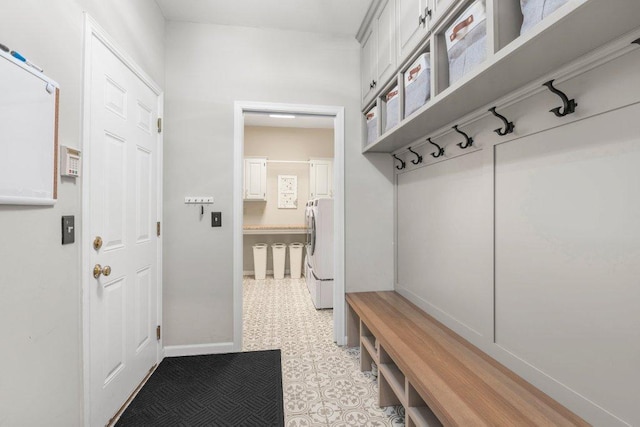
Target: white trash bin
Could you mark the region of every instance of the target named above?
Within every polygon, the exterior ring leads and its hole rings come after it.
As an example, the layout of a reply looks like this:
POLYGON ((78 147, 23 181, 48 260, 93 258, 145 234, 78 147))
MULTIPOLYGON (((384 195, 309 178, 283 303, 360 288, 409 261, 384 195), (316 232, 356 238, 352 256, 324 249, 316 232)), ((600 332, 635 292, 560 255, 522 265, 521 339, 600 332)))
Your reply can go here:
POLYGON ((283 279, 284 277, 285 264, 286 248, 286 244, 282 243, 276 243, 272 245, 273 263, 273 269, 274 279, 283 279))
POLYGON ((264 280, 266 277, 267 253, 267 249, 268 245, 264 243, 258 243, 253 245, 254 274, 256 280, 264 280))
POLYGON ((289 246, 289 254, 290 270, 290 274, 292 279, 297 279, 301 278, 302 254, 304 246, 302 243, 291 243, 289 246))

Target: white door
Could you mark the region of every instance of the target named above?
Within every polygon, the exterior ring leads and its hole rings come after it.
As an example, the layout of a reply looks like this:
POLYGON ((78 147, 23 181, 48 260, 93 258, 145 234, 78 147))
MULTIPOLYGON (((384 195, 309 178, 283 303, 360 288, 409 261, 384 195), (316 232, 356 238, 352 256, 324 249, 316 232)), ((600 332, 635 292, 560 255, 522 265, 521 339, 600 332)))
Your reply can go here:
POLYGON ((95 279, 92 274, 85 279, 89 291, 90 391, 91 426, 105 426, 157 362, 158 343, 155 331, 158 320, 157 300, 158 286, 157 258, 158 238, 156 234, 157 208, 157 194, 158 140, 156 123, 158 115, 158 96, 144 83, 99 40, 92 35, 90 67, 90 140, 85 142, 89 155, 87 166, 89 191, 88 214, 90 235, 84 237, 84 243, 90 246, 91 271, 97 264, 112 271, 95 279), (101 248, 94 250, 94 240, 99 236, 102 240, 101 248))

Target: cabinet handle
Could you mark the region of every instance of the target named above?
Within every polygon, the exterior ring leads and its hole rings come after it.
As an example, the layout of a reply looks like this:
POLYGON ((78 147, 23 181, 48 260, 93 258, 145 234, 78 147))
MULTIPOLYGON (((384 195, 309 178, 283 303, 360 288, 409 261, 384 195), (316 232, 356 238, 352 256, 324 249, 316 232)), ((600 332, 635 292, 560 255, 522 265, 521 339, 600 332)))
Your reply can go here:
POLYGON ((420 15, 418 18, 418 23, 419 27, 420 25, 424 25, 426 21, 426 16, 420 15))
POLYGON ((374 79, 373 83, 373 87, 375 88, 377 84, 377 83, 374 79))
POLYGON ((428 15, 429 19, 431 19, 432 15, 432 10, 427 7, 425 9, 425 20, 428 15))

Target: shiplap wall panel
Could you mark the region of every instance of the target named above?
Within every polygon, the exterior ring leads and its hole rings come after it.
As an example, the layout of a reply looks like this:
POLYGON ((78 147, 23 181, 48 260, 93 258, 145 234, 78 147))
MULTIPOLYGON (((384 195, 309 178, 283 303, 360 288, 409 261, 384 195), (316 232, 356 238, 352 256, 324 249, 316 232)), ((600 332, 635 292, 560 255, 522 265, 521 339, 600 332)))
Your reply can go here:
POLYGON ((570 388, 634 425, 640 424, 637 400, 640 393, 640 210, 640 105, 636 105, 497 146, 495 154, 496 341, 498 345, 570 388))
POLYGON ((398 259, 398 286, 421 302, 457 324, 457 330, 463 333, 468 332, 481 336, 491 336, 493 319, 492 306, 493 294, 492 269, 485 256, 492 246, 491 234, 487 232, 491 222, 491 193, 486 181, 483 165, 483 151, 477 151, 453 159, 398 176, 397 198, 399 207, 397 221, 398 259))

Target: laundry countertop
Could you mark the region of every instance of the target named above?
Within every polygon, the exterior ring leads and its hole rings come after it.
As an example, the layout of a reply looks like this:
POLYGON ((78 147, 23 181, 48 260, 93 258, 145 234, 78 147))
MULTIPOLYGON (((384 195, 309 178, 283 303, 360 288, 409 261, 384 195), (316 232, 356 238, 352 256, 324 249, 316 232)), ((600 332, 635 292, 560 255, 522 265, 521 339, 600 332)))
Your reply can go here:
POLYGON ((304 234, 306 231, 306 225, 300 225, 287 224, 283 225, 243 225, 243 233, 246 234, 304 234))

